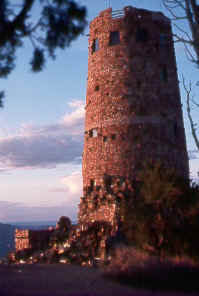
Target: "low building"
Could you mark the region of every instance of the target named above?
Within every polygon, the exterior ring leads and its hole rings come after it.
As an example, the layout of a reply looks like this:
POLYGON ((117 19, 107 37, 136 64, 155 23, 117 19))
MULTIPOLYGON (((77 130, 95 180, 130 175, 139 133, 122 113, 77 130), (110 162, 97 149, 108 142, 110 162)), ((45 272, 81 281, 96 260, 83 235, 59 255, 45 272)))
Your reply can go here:
POLYGON ((32 249, 39 250, 43 249, 47 247, 49 243, 50 236, 52 232, 52 230, 30 230, 26 229, 22 230, 20 229, 16 229, 15 232, 15 246, 16 252, 27 249, 32 249))

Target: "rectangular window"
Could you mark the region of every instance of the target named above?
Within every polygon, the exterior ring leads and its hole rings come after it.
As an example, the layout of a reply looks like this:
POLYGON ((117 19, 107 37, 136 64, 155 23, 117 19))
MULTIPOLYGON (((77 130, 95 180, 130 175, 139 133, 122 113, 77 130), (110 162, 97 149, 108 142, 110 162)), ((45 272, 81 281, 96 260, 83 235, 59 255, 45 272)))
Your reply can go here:
POLYGON ((136 83, 138 89, 140 89, 142 82, 139 80, 137 80, 136 83))
POLYGON ((139 42, 144 42, 148 41, 149 37, 148 31, 144 28, 138 28, 136 32, 136 41, 139 42))
POLYGON ((89 137, 97 137, 98 135, 98 130, 96 129, 91 129, 89 132, 89 137))
POLYGON ((97 38, 93 40, 92 47, 92 53, 93 53, 99 50, 99 39, 97 38))
POLYGON ((174 135, 177 139, 178 135, 178 127, 177 122, 175 122, 173 127, 174 129, 174 135))
POLYGON ((92 131, 93 135, 93 137, 97 137, 98 136, 98 132, 97 129, 93 129, 92 131))
POLYGON ((112 140, 115 140, 116 139, 116 135, 114 134, 112 134, 111 137, 112 140))
POLYGON ((120 44, 120 32, 118 31, 112 31, 114 32, 110 32, 110 36, 109 43, 110 46, 120 44))
POLYGON ((90 130, 89 133, 89 137, 93 137, 93 130, 90 130))
POLYGON ((163 66, 160 73, 160 78, 162 82, 168 82, 168 74, 167 67, 165 66, 163 66))
POLYGON ((112 183, 112 176, 108 175, 105 174, 104 177, 104 182, 107 187, 110 187, 112 183))
POLYGON ((90 181, 90 188, 92 192, 93 190, 94 184, 94 180, 92 178, 90 181))
POLYGON ((167 45, 167 35, 162 33, 160 34, 159 43, 160 47, 163 47, 167 45))

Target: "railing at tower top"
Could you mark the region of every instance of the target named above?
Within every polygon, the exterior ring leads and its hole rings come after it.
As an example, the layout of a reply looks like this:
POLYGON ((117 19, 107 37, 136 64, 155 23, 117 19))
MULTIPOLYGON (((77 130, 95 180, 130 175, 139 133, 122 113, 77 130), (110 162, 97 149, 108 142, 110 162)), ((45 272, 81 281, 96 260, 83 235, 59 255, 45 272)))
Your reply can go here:
POLYGON ((120 18, 124 17, 125 13, 124 14, 124 10, 114 10, 116 11, 112 11, 112 18, 120 18))

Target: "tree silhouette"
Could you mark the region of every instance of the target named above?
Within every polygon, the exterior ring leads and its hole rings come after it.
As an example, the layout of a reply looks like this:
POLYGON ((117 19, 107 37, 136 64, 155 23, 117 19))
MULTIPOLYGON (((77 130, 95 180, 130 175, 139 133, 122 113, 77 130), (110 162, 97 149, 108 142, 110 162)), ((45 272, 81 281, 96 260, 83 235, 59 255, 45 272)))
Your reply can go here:
MULTIPOLYGON (((72 41, 76 39, 83 31, 86 25, 86 8, 78 4, 73 0, 18 0, 13 4, 14 1, 2 0, 0 2, 0 78, 6 78, 15 67, 16 55, 16 50, 20 47, 22 47, 25 39, 29 39, 33 48, 33 54, 30 62, 31 68, 33 72, 38 72, 43 69, 48 56, 54 60, 56 56, 55 54, 57 49, 64 49, 70 45, 72 41), (40 11, 37 18, 33 17, 33 11, 36 4, 39 4, 40 11)), ((0 91, 0 105, 2 108, 2 100, 4 96, 4 92, 0 91)))

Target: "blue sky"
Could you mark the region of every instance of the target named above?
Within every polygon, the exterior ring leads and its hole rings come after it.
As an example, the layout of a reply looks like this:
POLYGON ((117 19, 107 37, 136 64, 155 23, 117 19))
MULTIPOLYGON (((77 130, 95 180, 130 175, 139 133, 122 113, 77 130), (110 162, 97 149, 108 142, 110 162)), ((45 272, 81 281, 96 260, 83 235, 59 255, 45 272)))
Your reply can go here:
MULTIPOLYGON (((55 220, 63 214, 75 219, 77 214, 77 204, 82 193, 81 164, 81 157, 83 146, 84 106, 86 93, 88 46, 88 40, 86 35, 89 31, 88 27, 84 34, 66 50, 58 52, 55 61, 48 60, 46 67, 42 73, 34 74, 30 71, 29 62, 31 58, 32 46, 27 41, 23 48, 18 51, 15 71, 6 79, 0 79, 0 88, 6 91, 5 107, 0 112, 0 164, 1 184, 0 207, 0 222, 38 220, 55 220)), ((178 67, 179 79, 181 79, 182 72, 187 80, 191 79, 194 83, 193 91, 196 95, 199 89, 195 85, 198 75, 198 70, 186 60, 182 44, 176 44, 176 54, 178 67)), ((162 6, 160 0, 111 0, 111 5, 114 10, 130 5, 140 8, 144 8, 157 11, 161 11, 168 15, 162 6)), ((81 0, 80 3, 86 5, 88 10, 88 21, 97 16, 100 11, 106 9, 108 1, 81 0)), ((192 139, 185 109, 183 108, 188 150, 196 150, 192 139)), ((199 165, 196 152, 190 159, 191 176, 195 178, 199 165)), ((185 108, 185 94, 181 88, 182 102, 185 108)), ((38 12, 39 8, 35 7, 34 14, 38 12)), ((186 24, 181 23, 185 29, 186 24)), ((198 115, 195 113, 195 121, 198 115)))

